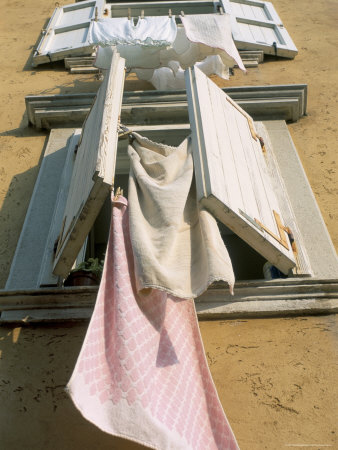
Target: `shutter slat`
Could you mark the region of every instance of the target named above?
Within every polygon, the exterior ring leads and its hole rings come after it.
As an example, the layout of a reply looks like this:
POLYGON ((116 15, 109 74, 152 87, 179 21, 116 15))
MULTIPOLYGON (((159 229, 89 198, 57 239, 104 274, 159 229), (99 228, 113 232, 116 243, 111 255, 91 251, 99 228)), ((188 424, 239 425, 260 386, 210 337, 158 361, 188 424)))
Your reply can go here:
MULTIPOLYGON (((265 183, 265 179, 262 175, 260 156, 262 152, 259 142, 251 138, 250 137, 249 133, 244 134, 243 130, 248 127, 247 121, 243 118, 240 122, 242 126, 238 128, 237 132, 241 135, 244 148, 245 159, 247 159, 247 163, 249 175, 252 185, 251 190, 256 202, 257 210, 254 215, 250 215, 250 207, 243 210, 253 219, 258 219, 274 232, 276 227, 272 210, 272 206, 269 201, 269 195, 265 183)), ((244 191, 246 195, 248 195, 249 187, 244 191)), ((242 173, 243 177, 241 180, 246 176, 242 173)), ((237 151, 236 147, 233 151, 237 151)))

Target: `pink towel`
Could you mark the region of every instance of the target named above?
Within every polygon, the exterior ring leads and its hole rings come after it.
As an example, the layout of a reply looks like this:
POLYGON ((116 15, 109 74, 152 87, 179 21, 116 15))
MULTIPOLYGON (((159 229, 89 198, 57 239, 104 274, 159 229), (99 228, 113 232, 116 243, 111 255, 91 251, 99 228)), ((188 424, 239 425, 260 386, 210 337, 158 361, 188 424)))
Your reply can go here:
POLYGON ((122 196, 113 203, 112 222, 103 275, 93 315, 75 368, 68 387, 72 399, 84 417, 106 432, 138 442, 151 448, 179 450, 239 449, 218 397, 205 358, 193 301, 175 298, 163 292, 152 290, 142 296, 135 291, 133 257, 129 234, 127 202, 122 196))

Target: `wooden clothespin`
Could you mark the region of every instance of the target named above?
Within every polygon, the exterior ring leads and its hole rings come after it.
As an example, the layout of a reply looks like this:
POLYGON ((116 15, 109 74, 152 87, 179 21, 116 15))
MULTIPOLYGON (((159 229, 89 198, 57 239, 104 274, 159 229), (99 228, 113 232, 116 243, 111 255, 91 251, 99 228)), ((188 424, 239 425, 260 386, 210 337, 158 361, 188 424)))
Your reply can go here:
POLYGON ((131 18, 131 8, 128 8, 128 20, 132 19, 131 18))
POLYGON ((144 10, 141 10, 141 17, 140 15, 141 19, 144 19, 144 10))
POLYGON ((181 13, 181 16, 184 17, 184 11, 182 9, 181 13))
POLYGON ((120 124, 118 127, 118 139, 120 139, 124 137, 130 136, 132 133, 132 131, 124 125, 120 124))
POLYGON ((172 18, 172 11, 173 10, 169 9, 169 18, 172 18))
POLYGON ((219 9, 219 14, 222 15, 224 14, 224 11, 222 6, 220 6, 219 9))
POLYGON ((115 201, 117 200, 119 196, 123 196, 123 189, 122 189, 119 187, 118 187, 114 196, 113 199, 115 201))
POLYGON ((95 20, 97 23, 98 19, 98 7, 95 7, 95 20))

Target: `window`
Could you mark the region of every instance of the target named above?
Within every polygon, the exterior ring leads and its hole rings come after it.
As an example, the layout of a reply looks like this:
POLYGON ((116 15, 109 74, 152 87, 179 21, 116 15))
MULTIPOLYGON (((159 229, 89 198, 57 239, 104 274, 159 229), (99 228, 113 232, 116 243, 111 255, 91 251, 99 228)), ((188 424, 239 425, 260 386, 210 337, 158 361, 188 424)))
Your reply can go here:
POLYGON ((82 55, 91 55, 94 50, 94 45, 88 43, 88 32, 91 21, 96 18, 109 17, 115 18, 131 16, 135 17, 140 16, 142 10, 146 16, 168 15, 170 9, 173 15, 179 15, 183 10, 185 14, 210 14, 217 13, 221 8, 231 16, 231 25, 233 38, 238 49, 245 50, 262 50, 266 53, 294 59, 297 53, 297 49, 272 4, 273 3, 256 0, 185 1, 153 2, 123 2, 117 3, 101 0, 88 0, 56 8, 45 30, 43 30, 41 39, 33 56, 33 66, 70 57, 82 55))
MULTIPOLYGON (((224 224, 221 231, 232 247, 240 246, 243 257, 250 252, 254 255, 254 263, 261 264, 264 257, 286 272, 296 264, 295 274, 310 274, 312 270, 318 276, 318 268, 313 269, 313 260, 309 263, 307 253, 294 211, 287 200, 291 192, 285 189, 283 179, 285 172, 279 177, 279 166, 274 154, 266 123, 256 123, 212 82, 196 69, 188 70, 188 99, 191 123, 176 123, 178 102, 167 102, 160 113, 161 108, 144 118, 144 94, 130 94, 140 96, 143 101, 140 105, 143 124, 137 124, 141 112, 126 108, 124 117, 134 121, 130 127, 152 139, 177 146, 192 130, 195 141, 195 162, 197 186, 201 202, 224 224), (224 140, 228 148, 238 145, 239 139, 244 141, 239 161, 231 165, 222 159, 222 146, 224 140), (255 201, 256 190, 248 187, 249 165, 252 175, 262 177, 257 191, 268 193, 268 199, 264 196, 255 201), (286 223, 294 235, 298 251, 295 257, 284 229, 286 223), (223 193, 233 189, 234 196, 227 205, 223 193), (256 135, 263 137, 266 149, 264 154, 256 135), (241 173, 242 178, 234 189, 234 177, 241 173), (211 157, 214 152, 218 152, 216 167, 211 157), (244 197, 239 200, 237 193, 243 186, 244 197), (255 251, 250 250, 241 241, 246 240, 255 251), (221 175, 216 173, 222 160, 221 175), (209 191, 202 191, 207 183, 209 191), (249 158, 257 158, 254 169, 254 160, 249 158), (229 128, 226 133, 224 123, 229 128), (234 233, 241 237, 240 242, 234 233)), ((6 288, 15 289, 59 285, 60 281, 53 271, 62 277, 66 276, 80 251, 83 259, 85 239, 93 226, 96 237, 90 237, 90 247, 102 253, 107 229, 107 210, 101 209, 114 178, 116 152, 117 156, 116 168, 117 184, 125 184, 128 171, 128 157, 126 151, 127 140, 117 142, 117 125, 122 101, 123 81, 123 62, 116 53, 112 67, 107 74, 82 130, 74 129, 52 130, 50 139, 16 253, 6 288), (114 95, 106 99, 107 90, 114 95), (94 223, 101 210, 100 218, 94 223), (50 178, 53 173, 54 181, 50 178)), ((163 99, 164 93, 153 92, 147 94, 151 104, 152 95, 163 99)), ((284 124, 284 135, 287 130, 284 122, 278 122, 284 124)), ((248 271, 243 270, 243 278, 248 271)))

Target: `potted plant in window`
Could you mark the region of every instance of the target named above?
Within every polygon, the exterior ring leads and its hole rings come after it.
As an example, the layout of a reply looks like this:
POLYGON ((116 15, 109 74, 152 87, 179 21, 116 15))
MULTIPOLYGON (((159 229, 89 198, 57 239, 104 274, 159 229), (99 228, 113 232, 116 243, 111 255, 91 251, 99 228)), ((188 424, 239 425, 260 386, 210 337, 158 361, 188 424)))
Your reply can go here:
POLYGON ((82 262, 76 266, 76 268, 71 271, 69 275, 64 282, 64 286, 84 286, 99 285, 102 274, 103 268, 103 261, 96 258, 90 258, 87 260, 82 262))

